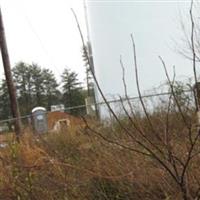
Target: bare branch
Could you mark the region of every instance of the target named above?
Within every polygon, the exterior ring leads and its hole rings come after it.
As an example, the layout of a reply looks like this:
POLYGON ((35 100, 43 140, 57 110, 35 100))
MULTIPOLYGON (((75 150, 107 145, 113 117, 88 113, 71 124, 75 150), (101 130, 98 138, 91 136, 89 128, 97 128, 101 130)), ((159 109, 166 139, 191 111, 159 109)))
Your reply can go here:
POLYGON ((171 81, 167 70, 166 65, 164 61, 160 55, 159 58, 164 68, 165 72, 169 85, 171 89, 171 91, 177 105, 179 111, 182 117, 184 123, 188 129, 189 130, 191 130, 191 125, 188 125, 187 121, 184 115, 178 100, 176 95, 171 81))
POLYGON ((86 129, 90 130, 93 134, 94 133, 105 141, 111 144, 117 145, 117 146, 122 148, 125 149, 141 154, 147 156, 152 157, 151 154, 146 153, 141 151, 137 149, 135 149, 131 147, 124 145, 116 141, 110 140, 102 135, 102 134, 94 129, 92 129, 89 125, 87 121, 83 116, 82 118, 86 126, 86 129))
MULTIPOLYGON (((172 95, 173 97, 172 92, 169 97, 169 101, 167 109, 166 123, 165 138, 166 145, 169 146, 169 114, 171 105, 172 95)), ((174 74, 172 82, 172 87, 174 85, 176 73, 175 72, 175 65, 174 67, 174 74)))
MULTIPOLYGON (((138 125, 139 123, 133 109, 132 105, 130 101, 130 97, 129 99, 128 95, 126 82, 125 75, 125 68, 122 60, 122 56, 120 56, 120 63, 122 70, 122 78, 124 89, 125 97, 127 101, 132 115, 137 122, 138 125)), ((122 100, 121 98, 120 96, 120 100, 122 100)), ((128 117, 130 118, 129 114, 128 117)))
POLYGON ((156 131, 152 123, 149 115, 147 111, 146 107, 142 98, 142 97, 139 84, 138 70, 137 63, 136 49, 134 39, 132 34, 131 33, 131 37, 133 49, 134 63, 135 71, 136 81, 137 89, 139 97, 142 107, 147 119, 150 126, 152 130, 157 138, 157 139, 163 143, 164 143, 162 139, 156 131))
POLYGON ((196 54, 194 40, 195 25, 193 17, 193 2, 194 4, 193 0, 191 0, 190 14, 191 26, 191 43, 192 49, 191 47, 192 53, 192 59, 193 65, 193 69, 195 84, 195 88, 197 92, 193 94, 195 95, 195 97, 196 111, 199 111, 199 105, 198 94, 197 81, 198 83, 197 79, 196 64, 196 54))
POLYGON ((81 29, 77 18, 76 14, 72 8, 71 10, 72 12, 76 21, 79 32, 81 39, 83 47, 84 52, 86 56, 87 62, 88 60, 89 68, 90 70, 96 85, 99 92, 110 112, 113 116, 120 126, 124 131, 127 134, 132 138, 133 138, 132 136, 129 132, 126 127, 123 126, 123 125, 112 108, 108 102, 101 88, 94 72, 92 69, 92 65, 90 60, 88 54, 85 43, 81 29))
POLYGON ((122 106, 125 113, 128 117, 129 120, 133 126, 135 128, 145 141, 146 141, 154 148, 165 158, 165 155, 163 151, 155 144, 150 140, 152 139, 149 139, 141 129, 142 128, 138 127, 137 123, 134 122, 132 118, 131 118, 124 105, 123 102, 122 98, 120 96, 122 106))

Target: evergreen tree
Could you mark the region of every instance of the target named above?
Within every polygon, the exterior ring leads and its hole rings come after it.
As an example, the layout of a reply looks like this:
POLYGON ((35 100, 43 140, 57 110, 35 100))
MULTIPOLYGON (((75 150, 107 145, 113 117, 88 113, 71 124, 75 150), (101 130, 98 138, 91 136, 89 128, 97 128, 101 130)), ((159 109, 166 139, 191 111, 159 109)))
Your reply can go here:
POLYGON ((44 68, 42 68, 37 64, 34 63, 30 65, 22 62, 19 62, 13 69, 13 74, 17 90, 18 101, 20 106, 20 110, 22 115, 30 113, 33 107, 39 106, 43 106, 49 109, 52 104, 56 104, 59 102, 61 94, 60 93, 58 89, 58 85, 54 75, 53 72, 48 69, 44 68))
MULTIPOLYGON (((12 116, 10 106, 10 101, 7 85, 5 80, 3 80, 5 79, 1 80, 0 85, 0 120, 2 120, 10 118, 12 116)), ((7 126, 9 127, 9 130, 11 130, 12 122, 7 122, 7 126)))
POLYGON ((6 82, 3 78, 3 80, 1 80, 0 87, 0 117, 1 121, 2 119, 6 119, 11 116, 10 104, 10 100, 7 86, 6 82))
POLYGON ((45 93, 44 84, 43 85, 44 81, 44 80, 41 67, 37 64, 33 63, 30 67, 32 78, 32 83, 33 87, 32 90, 34 98, 34 103, 35 101, 36 106, 43 106, 47 105, 45 103, 45 98, 44 91, 45 93))
POLYGON ((88 41, 86 45, 82 47, 82 56, 84 64, 86 71, 86 78, 87 92, 87 96, 93 96, 94 98, 94 83, 91 71, 88 60, 89 58, 92 65, 93 63, 93 59, 91 54, 90 56, 91 50, 91 46, 90 41, 89 43, 88 41))
POLYGON ((43 69, 42 73, 44 81, 43 83, 44 85, 44 93, 46 98, 45 102, 46 100, 46 106, 49 110, 51 105, 59 104, 61 99, 61 92, 57 89, 59 85, 58 84, 52 71, 48 69, 43 69))
POLYGON ((16 65, 13 69, 13 75, 16 86, 19 105, 24 105, 20 107, 21 114, 25 114, 29 112, 30 112, 33 102, 33 95, 32 91, 33 87, 31 80, 31 71, 29 65, 23 62, 20 62, 16 64, 16 65))
MULTIPOLYGON (((63 91, 63 101, 66 108, 69 107, 77 106, 85 104, 85 96, 83 92, 83 88, 81 87, 81 83, 79 82, 77 77, 78 75, 77 73, 73 72, 72 73, 69 69, 65 69, 62 75, 63 91)), ((85 113, 85 109, 73 109, 68 111, 70 113, 76 115, 85 113)))

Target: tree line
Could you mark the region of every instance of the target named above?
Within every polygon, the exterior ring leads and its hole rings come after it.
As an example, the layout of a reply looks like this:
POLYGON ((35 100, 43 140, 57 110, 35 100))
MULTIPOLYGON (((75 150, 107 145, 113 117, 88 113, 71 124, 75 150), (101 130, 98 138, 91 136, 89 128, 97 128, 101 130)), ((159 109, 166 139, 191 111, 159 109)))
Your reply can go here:
MULTIPOLYGON (((69 107, 85 104, 85 98, 87 93, 85 88, 83 88, 82 83, 78 79, 78 74, 68 68, 65 68, 61 76, 61 83, 58 83, 53 72, 47 68, 43 68, 35 63, 30 64, 23 62, 19 62, 14 66, 12 70, 14 81, 16 88, 16 92, 20 111, 21 115, 25 115, 30 113, 33 108, 37 106, 42 106, 49 110, 50 110, 51 105, 64 104, 66 108, 69 107)), ((6 119, 11 116, 9 95, 5 79, 2 79, 0 83, 0 119, 6 119)), ((71 110, 68 110, 69 113, 76 115, 85 113, 85 109, 71 110)))

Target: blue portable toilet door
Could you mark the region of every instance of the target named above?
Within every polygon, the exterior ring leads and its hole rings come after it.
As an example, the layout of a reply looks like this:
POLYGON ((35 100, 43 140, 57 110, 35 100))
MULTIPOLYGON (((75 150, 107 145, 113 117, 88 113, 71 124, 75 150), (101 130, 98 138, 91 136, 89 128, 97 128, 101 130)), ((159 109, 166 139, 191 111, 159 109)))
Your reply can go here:
POLYGON ((46 122, 44 118, 44 114, 42 112, 40 115, 39 113, 36 117, 36 125, 37 129, 36 127, 38 133, 42 133, 46 132, 46 125, 45 127, 46 122))
POLYGON ((46 109, 42 107, 37 107, 32 110, 33 119, 33 123, 35 132, 39 134, 46 133, 48 130, 47 120, 47 116, 46 109))

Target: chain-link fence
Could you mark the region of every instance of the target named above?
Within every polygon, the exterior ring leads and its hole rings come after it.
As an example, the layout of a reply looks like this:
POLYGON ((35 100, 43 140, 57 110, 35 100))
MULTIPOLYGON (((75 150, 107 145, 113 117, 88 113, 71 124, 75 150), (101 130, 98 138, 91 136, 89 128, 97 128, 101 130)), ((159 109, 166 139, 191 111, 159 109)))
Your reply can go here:
MULTIPOLYGON (((61 110, 45 111, 43 116, 46 117, 46 122, 42 121, 38 118, 38 122, 42 127, 46 123, 47 131, 54 130, 56 126, 59 127, 59 124, 66 126, 70 123, 69 120, 80 120, 81 116, 94 118, 97 114, 103 120, 113 120, 112 110, 118 117, 123 117, 129 115, 131 116, 134 115, 140 116, 144 114, 144 108, 149 113, 155 112, 163 110, 171 109, 177 109, 177 103, 185 110, 194 109, 194 96, 192 90, 182 90, 180 91, 175 91, 174 93, 168 92, 156 93, 152 94, 148 94, 141 96, 129 97, 123 98, 125 97, 111 98, 113 99, 106 102, 100 102, 96 104, 90 99, 87 99, 85 105, 82 105, 64 108, 63 106, 61 110), (108 103, 110 105, 111 111, 108 107, 108 103)), ((22 125, 24 131, 33 132, 36 128, 34 122, 33 114, 31 113, 21 117, 22 125)), ((0 121, 0 133, 14 132, 14 118, 8 118, 0 121)))

